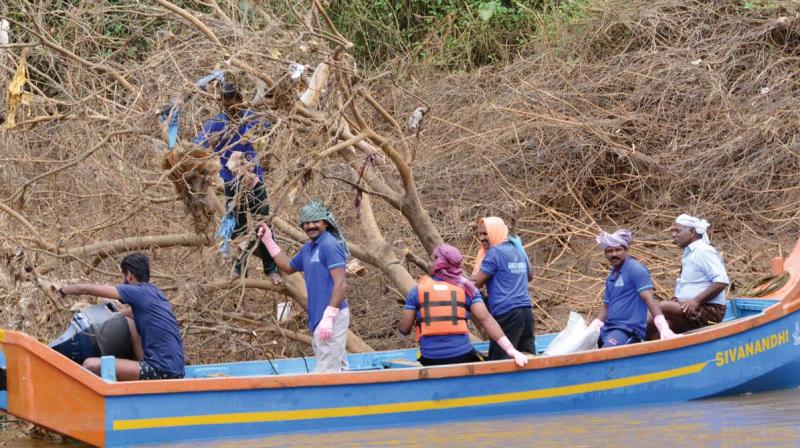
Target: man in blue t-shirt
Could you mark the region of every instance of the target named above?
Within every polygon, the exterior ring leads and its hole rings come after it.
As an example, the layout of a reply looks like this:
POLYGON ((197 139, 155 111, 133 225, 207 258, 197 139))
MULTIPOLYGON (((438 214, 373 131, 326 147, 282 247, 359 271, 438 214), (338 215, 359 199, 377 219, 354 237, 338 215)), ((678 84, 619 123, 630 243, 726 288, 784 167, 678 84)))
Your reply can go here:
MULTIPOLYGON (((224 183, 224 189, 228 202, 226 208, 236 218, 232 239, 247 231, 248 213, 257 221, 264 221, 269 214, 268 194, 264 178, 264 171, 251 141, 257 130, 270 127, 270 123, 260 120, 252 111, 241 108, 243 97, 234 83, 224 83, 222 91, 223 112, 206 121, 200 134, 194 139, 194 143, 211 150, 220 157, 220 175, 224 183)), ((274 261, 258 239, 253 239, 241 256, 234 264, 232 277, 238 277, 246 267, 246 258, 252 250, 262 261, 264 271, 276 285, 283 283, 274 261)))
MULTIPOLYGON (((510 237, 508 228, 500 217, 486 217, 478 222, 477 236, 481 244, 473 270, 472 277, 477 287, 487 286, 489 311, 517 350, 535 354, 534 326, 531 298, 528 291, 528 284, 533 278, 533 272, 526 254, 518 238, 510 237)), ((495 343, 491 341, 489 349, 489 360, 508 359, 507 353, 495 343)))
MULTIPOLYGON (((120 265, 124 283, 116 286, 104 285, 82 284, 63 285, 54 284, 53 288, 63 296, 88 294, 106 298, 119 300, 132 308, 122 312, 134 322, 130 327, 134 352, 137 360, 116 359, 116 376, 119 381, 164 379, 175 379, 184 377, 184 351, 178 323, 168 300, 160 289, 149 283, 150 273, 148 257, 140 252, 125 256, 120 265)), ((87 358, 82 365, 97 375, 100 375, 100 358, 87 358)))
POLYGON ((611 234, 602 231, 597 237, 597 241, 603 249, 605 257, 612 266, 605 283, 603 308, 599 317, 591 322, 589 327, 600 332, 599 347, 614 347, 639 342, 645 339, 649 310, 655 317, 654 321, 663 340, 675 337, 664 317, 659 306, 653 296, 653 286, 649 271, 643 264, 628 254, 632 234, 626 229, 621 229, 611 234))
POLYGON ((469 339, 467 323, 470 311, 493 340, 521 367, 528 363, 529 358, 515 349, 498 324, 488 311, 475 285, 463 276, 461 265, 463 257, 458 248, 445 244, 439 244, 432 253, 428 270, 431 277, 423 277, 417 285, 409 290, 399 326, 401 334, 406 335, 410 333, 415 321, 418 323, 417 329, 420 335, 420 353, 419 361, 423 366, 467 363, 481 360, 469 339), (453 308, 452 300, 458 301, 459 293, 464 303, 453 308), (449 296, 450 300, 441 301, 436 295, 444 292, 445 299, 449 296), (466 308, 461 315, 457 309, 460 305, 466 308), (424 319, 421 310, 424 305, 427 312, 424 319), (420 301, 420 291, 423 291, 424 300, 420 301), (450 316, 441 316, 442 311, 450 316))
POLYGON ((308 301, 308 328, 313 333, 312 346, 316 359, 316 372, 337 372, 347 369, 346 338, 350 320, 350 315, 346 298, 346 263, 348 254, 345 242, 333 216, 320 200, 314 200, 301 209, 300 227, 304 230, 309 240, 291 260, 275 243, 270 228, 265 224, 260 225, 259 234, 262 241, 279 268, 288 275, 297 272, 304 272, 308 301))

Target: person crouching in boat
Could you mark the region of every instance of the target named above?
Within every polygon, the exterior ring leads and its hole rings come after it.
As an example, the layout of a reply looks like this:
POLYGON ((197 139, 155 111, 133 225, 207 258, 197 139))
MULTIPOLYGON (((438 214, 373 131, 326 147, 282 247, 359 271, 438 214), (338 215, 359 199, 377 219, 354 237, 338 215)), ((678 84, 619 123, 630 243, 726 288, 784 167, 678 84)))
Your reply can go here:
POLYGON ((661 302, 661 309, 674 330, 679 333, 721 322, 725 314, 726 308, 725 290, 730 283, 722 257, 716 249, 711 246, 707 231, 709 224, 706 220, 683 214, 676 219, 671 231, 674 244, 683 250, 680 275, 676 282, 674 297, 669 301, 661 302))
POLYGON ((346 298, 346 264, 348 253, 346 244, 333 215, 320 200, 313 200, 300 210, 300 226, 310 239, 291 260, 278 247, 268 226, 262 223, 258 232, 259 236, 280 270, 288 275, 297 272, 304 272, 308 301, 308 328, 313 333, 312 346, 316 359, 315 372, 338 372, 348 369, 346 346, 346 338, 350 320, 350 315, 346 298))
MULTIPOLYGON (((478 222, 477 237, 481 244, 477 254, 472 275, 473 282, 479 288, 486 284, 488 293, 488 309, 517 350, 535 354, 535 333, 531 299, 528 289, 528 284, 533 278, 533 271, 519 237, 510 237, 508 227, 500 217, 485 217, 478 222)), ((489 360, 508 359, 507 353, 493 341, 489 348, 489 360)))
POLYGON ((605 284, 603 307, 600 316, 591 322, 589 327, 600 331, 599 346, 603 348, 625 345, 642 341, 645 337, 648 319, 648 309, 655 317, 654 321, 662 339, 667 339, 675 337, 653 296, 653 285, 649 271, 644 265, 629 254, 631 235, 627 229, 620 229, 612 234, 601 232, 597 237, 597 241, 601 246, 607 259, 611 265, 605 284))
POLYGON ((528 361, 527 357, 515 349, 498 324, 488 311, 475 285, 463 276, 461 265, 463 257, 458 248, 445 244, 440 244, 433 250, 428 269, 430 276, 422 276, 417 285, 409 291, 399 325, 400 332, 404 335, 409 334, 416 320, 417 335, 419 339, 421 355, 419 361, 423 366, 465 363, 481 360, 470 341, 468 328, 469 314, 471 312, 493 340, 520 366, 526 365, 528 361))
MULTIPOLYGON (((169 379, 184 378, 184 350, 178 323, 168 299, 160 289, 149 282, 150 276, 149 258, 141 253, 133 253, 122 259, 120 267, 124 282, 118 285, 72 284, 67 285, 53 284, 52 288, 63 296, 84 294, 118 300, 132 308, 121 312, 133 321, 134 325, 130 326, 134 352, 137 360, 116 359, 116 378, 120 381, 169 379)), ((85 360, 82 366, 100 376, 101 366, 101 358, 93 357, 85 360)))

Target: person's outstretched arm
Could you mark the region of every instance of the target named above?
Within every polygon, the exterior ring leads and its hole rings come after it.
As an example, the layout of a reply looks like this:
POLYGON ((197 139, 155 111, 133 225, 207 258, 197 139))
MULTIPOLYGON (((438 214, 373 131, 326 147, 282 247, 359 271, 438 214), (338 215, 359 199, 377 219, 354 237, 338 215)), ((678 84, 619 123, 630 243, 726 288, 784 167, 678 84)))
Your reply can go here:
POLYGON ((289 258, 280 248, 274 240, 271 229, 265 223, 261 223, 258 231, 258 235, 275 262, 278 268, 287 275, 296 272, 292 267, 289 258))
POLYGON ((120 298, 119 292, 115 286, 107 285, 87 284, 83 283, 75 284, 64 284, 54 283, 50 286, 53 291, 63 295, 91 295, 106 298, 119 300, 120 298))
POLYGON ((517 365, 521 367, 528 363, 528 357, 515 349, 499 325, 489 312, 485 305, 481 302, 473 302, 469 310, 473 314, 492 340, 494 340, 510 357, 514 359, 517 365))

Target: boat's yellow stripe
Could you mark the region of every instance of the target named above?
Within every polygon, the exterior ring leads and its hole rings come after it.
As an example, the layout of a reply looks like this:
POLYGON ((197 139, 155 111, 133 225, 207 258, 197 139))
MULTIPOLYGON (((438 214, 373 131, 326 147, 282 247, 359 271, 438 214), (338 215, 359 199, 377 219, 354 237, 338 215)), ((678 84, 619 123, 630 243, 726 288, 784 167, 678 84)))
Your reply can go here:
POLYGON ((710 361, 707 361, 674 369, 614 379, 537 390, 457 398, 347 407, 339 407, 315 409, 219 414, 142 419, 114 420, 113 430, 128 430, 200 425, 230 424, 346 417, 434 410, 462 407, 499 404, 513 402, 549 398, 608 390, 643 384, 697 373, 703 370, 710 361))

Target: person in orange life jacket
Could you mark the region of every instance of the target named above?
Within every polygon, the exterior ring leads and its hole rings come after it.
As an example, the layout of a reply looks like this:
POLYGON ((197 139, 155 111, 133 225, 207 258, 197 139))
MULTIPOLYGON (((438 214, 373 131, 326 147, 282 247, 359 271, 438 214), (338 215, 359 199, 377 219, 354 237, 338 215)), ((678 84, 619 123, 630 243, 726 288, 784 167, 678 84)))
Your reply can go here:
POLYGON ((458 249, 446 244, 441 244, 433 250, 428 270, 431 277, 423 276, 417 286, 409 290, 398 330, 404 335, 409 334, 416 320, 421 354, 419 361, 425 366, 463 363, 481 361, 469 339, 467 323, 471 312, 493 340, 521 367, 527 364, 528 358, 514 348, 485 306, 479 292, 472 282, 465 278, 461 269, 462 255, 458 249))
POLYGON ((606 348, 639 342, 645 339, 649 310, 655 317, 654 321, 662 339, 674 338, 675 334, 670 329, 658 304, 653 297, 653 287, 650 274, 646 267, 628 253, 631 239, 631 233, 625 229, 620 229, 612 234, 600 232, 596 239, 603 249, 605 257, 612 266, 605 283, 603 308, 599 317, 590 323, 589 328, 600 332, 599 347, 606 348))
MULTIPOLYGON (((533 270, 519 238, 509 236, 508 228, 500 217, 485 217, 478 222, 478 238, 481 244, 476 259, 472 275, 472 279, 478 288, 487 285, 489 311, 517 350, 535 354, 534 325, 532 309, 532 301, 528 291, 528 284, 533 278, 533 270)), ((508 354, 493 341, 489 348, 489 360, 506 359, 508 354)))

